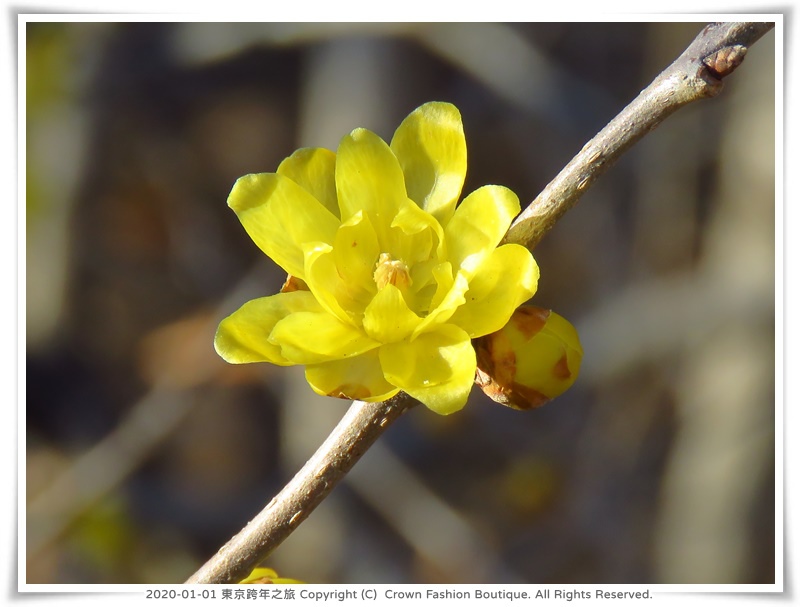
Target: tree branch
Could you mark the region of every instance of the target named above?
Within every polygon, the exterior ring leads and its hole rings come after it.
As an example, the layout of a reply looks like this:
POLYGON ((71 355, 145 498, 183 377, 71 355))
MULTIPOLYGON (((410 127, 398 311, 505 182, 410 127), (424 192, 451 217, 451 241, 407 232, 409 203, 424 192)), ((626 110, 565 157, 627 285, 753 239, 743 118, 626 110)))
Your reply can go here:
POLYGON ((238 583, 273 550, 289 536, 325 498, 367 450, 398 417, 418 403, 403 393, 391 399, 377 403, 355 401, 342 419, 326 440, 295 476, 246 527, 226 544, 185 583, 238 583))
POLYGON ((740 65, 749 46, 774 27, 774 23, 712 23, 705 27, 684 52, 584 147, 516 219, 510 228, 504 241, 522 244, 532 250, 568 209, 573 206, 598 177, 607 171, 620 156, 675 111, 691 102, 718 95, 723 87, 722 80, 740 65))
MULTIPOLYGON (((584 147, 530 205, 520 214, 507 233, 504 242, 522 244, 532 250, 564 213, 575 204, 583 193, 627 150, 676 110, 693 101, 716 96, 721 91, 723 78, 731 73, 741 62, 749 46, 774 27, 774 23, 712 23, 704 28, 684 52, 584 147)), ((291 481, 250 523, 189 579, 186 583, 236 583, 267 557, 323 500, 381 434, 403 413, 418 403, 404 393, 382 403, 355 402, 328 438, 291 481)))

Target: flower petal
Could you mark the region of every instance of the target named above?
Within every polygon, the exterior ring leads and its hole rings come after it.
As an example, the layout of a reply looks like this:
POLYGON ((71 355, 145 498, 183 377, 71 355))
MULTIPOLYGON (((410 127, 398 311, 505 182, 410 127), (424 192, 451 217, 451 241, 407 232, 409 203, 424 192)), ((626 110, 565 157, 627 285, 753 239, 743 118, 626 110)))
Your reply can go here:
POLYGON ((376 260, 379 255, 377 237, 367 217, 360 211, 341 225, 334 239, 333 247, 324 243, 316 243, 306 248, 305 267, 306 283, 323 307, 339 319, 355 326, 360 326, 363 312, 377 291, 373 276, 376 260))
POLYGON ((397 159, 388 146, 380 137, 365 129, 355 129, 351 134, 343 138, 337 152, 335 179, 342 221, 345 221, 360 210, 367 214, 378 235, 379 243, 384 251, 388 239, 387 232, 393 219, 407 198, 406 194, 403 174, 397 159))
POLYGON ((469 289, 465 296, 466 303, 459 307, 448 321, 466 330, 473 338, 500 330, 508 321, 515 309, 530 298, 536 291, 539 275, 539 269, 529 250, 519 245, 509 244, 495 249, 482 265, 480 270, 469 283, 469 289))
POLYGON ((480 264, 496 247, 507 231, 514 217, 519 213, 520 207, 518 197, 510 190, 502 186, 491 185, 480 188, 467 196, 457 208, 452 219, 445 228, 446 245, 448 258, 456 269, 463 269, 469 277, 475 274, 480 264))
POLYGON ((436 250, 436 257, 444 254, 444 232, 439 222, 430 214, 424 211, 407 199, 401 206, 391 223, 391 241, 388 245, 388 251, 395 257, 403 260, 410 265, 430 258, 432 251, 436 250))
POLYGON ((269 338, 271 342, 281 346, 281 356, 296 364, 312 364, 354 357, 380 345, 379 343, 369 338, 360 330, 340 320, 326 311, 318 312, 296 312, 279 321, 274 327, 269 338))
POLYGON ((423 105, 412 112, 399 126, 391 142, 391 147, 398 159, 403 170, 408 196, 422 208, 432 214, 442 225, 446 225, 452 216, 465 179, 467 164, 466 143, 460 113, 451 103, 431 102, 423 105))
MULTIPOLYGON (((525 352, 516 357, 516 367, 515 382, 535 389, 549 398, 553 398, 561 394, 573 384, 578 375, 583 355, 583 350, 576 328, 567 320, 558 314, 550 312, 543 327, 524 344, 520 343, 520 335, 512 335, 512 346, 525 352)), ((517 325, 525 329, 524 319, 516 316, 512 321, 518 320, 517 325)))
POLYGON ((305 281, 311 291, 325 310, 338 319, 355 327, 359 325, 359 316, 351 309, 355 303, 354 296, 356 292, 352 285, 343 280, 336 270, 335 258, 332 247, 324 243, 316 243, 307 247, 305 255, 305 281))
POLYGON ((465 405, 474 381, 476 368, 476 356, 468 335, 458 327, 448 324, 437 327, 435 331, 423 334, 411 342, 405 341, 382 346, 379 351, 380 362, 387 380, 437 413, 444 415, 460 410, 465 405))
POLYGON ((352 285, 362 289, 369 285, 369 298, 374 294, 374 286, 373 275, 377 260, 381 252, 378 243, 377 236, 368 216, 359 211, 342 224, 336 235, 334 243, 334 254, 337 273, 346 281, 352 285))
POLYGON ((465 295, 470 287, 465 273, 461 270, 456 274, 455 279, 448 277, 447 272, 449 264, 442 264, 433 271, 440 288, 434 296, 433 302, 439 302, 428 314, 415 329, 412 335, 413 339, 425 332, 430 330, 438 324, 447 322, 457 309, 466 302, 465 295))
POLYGON ((368 336, 382 343, 390 343, 402 340, 408 336, 421 321, 420 317, 410 310, 400 290, 392 284, 387 284, 378 292, 367 307, 364 313, 363 324, 364 330, 368 336))
POLYGON ((380 364, 377 350, 372 350, 357 357, 307 366, 306 371, 306 379, 314 391, 321 395, 373 402, 385 400, 398 393, 399 389, 388 382, 384 377, 380 364))
POLYGON ((432 311, 439 307, 445 298, 452 289, 456 279, 453 275, 453 267, 450 262, 446 261, 433 267, 431 271, 432 277, 436 284, 436 289, 431 301, 431 309, 428 311, 432 311))
POLYGON ((235 312, 221 321, 215 336, 214 345, 217 352, 226 362, 233 363, 269 362, 280 365, 290 365, 295 364, 282 356, 280 347, 269 340, 270 334, 277 323, 292 313, 302 311, 318 312, 322 309, 309 291, 296 291, 248 301, 235 312))
POLYGON ((335 153, 325 148, 303 148, 296 151, 282 162, 278 168, 277 173, 288 177, 310 193, 338 218, 339 212, 334 175, 336 157, 335 153))
POLYGON ((267 173, 247 175, 238 179, 228 198, 228 204, 236 213, 245 229, 257 246, 289 274, 304 279, 304 244, 317 241, 332 243, 339 224, 338 219, 306 190, 290 179, 282 175, 267 173))

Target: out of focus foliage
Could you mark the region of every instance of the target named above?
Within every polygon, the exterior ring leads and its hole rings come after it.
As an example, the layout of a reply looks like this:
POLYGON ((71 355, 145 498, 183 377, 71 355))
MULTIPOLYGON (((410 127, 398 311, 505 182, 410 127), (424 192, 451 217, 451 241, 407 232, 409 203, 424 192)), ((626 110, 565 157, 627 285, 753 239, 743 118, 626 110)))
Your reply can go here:
MULTIPOLYGON (((452 101, 462 111, 469 153, 466 193, 485 183, 500 183, 530 201, 582 146, 688 44, 703 24, 394 24, 30 23, 26 33, 27 118, 27 580, 31 583, 158 583, 183 581, 266 504, 317 447, 347 408, 347 403, 310 396, 301 374, 265 365, 227 366, 215 355, 211 341, 220 318, 249 299, 278 290, 284 277, 248 240, 224 202, 237 176, 274 169, 298 146, 336 147, 340 135, 362 125, 387 139, 402 118, 426 100, 452 101)), ((682 110, 653 132, 596 184, 535 250, 543 274, 533 304, 563 313, 578 329, 585 352, 580 378, 567 393, 533 412, 497 407, 476 388, 461 415, 442 418, 419 407, 396 423, 316 512, 270 557, 270 565, 308 582, 765 583, 774 581, 775 528, 774 437, 774 35, 755 45, 720 97, 682 110)))

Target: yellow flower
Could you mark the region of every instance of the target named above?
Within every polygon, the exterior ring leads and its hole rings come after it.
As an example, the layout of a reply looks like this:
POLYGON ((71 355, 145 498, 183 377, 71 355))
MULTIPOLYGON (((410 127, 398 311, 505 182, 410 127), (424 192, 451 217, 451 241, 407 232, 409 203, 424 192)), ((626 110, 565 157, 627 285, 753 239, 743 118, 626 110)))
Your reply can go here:
POLYGON ((583 355, 583 350, 576 330, 567 320, 554 312, 533 306, 525 305, 516 310, 507 324, 498 331, 475 340, 478 364, 477 382, 488 396, 497 402, 516 409, 524 410, 540 406, 566 391, 577 378, 583 355))
POLYGON ((298 584, 303 583, 297 580, 289 578, 283 578, 279 577, 276 571, 270 568, 262 567, 257 567, 244 579, 238 583, 241 584, 298 584))
POLYGON ((404 391, 438 413, 447 415, 464 407, 476 374, 476 355, 470 340, 500 330, 516 308, 536 292, 539 270, 529 250, 514 244, 498 245, 520 208, 517 196, 505 187, 489 185, 472 192, 456 207, 466 175, 466 145, 460 114, 452 104, 437 102, 423 104, 402 122, 389 145, 369 130, 356 129, 342 139, 336 154, 326 149, 300 149, 282 162, 276 173, 246 175, 237 181, 227 201, 256 245, 291 276, 281 293, 250 301, 220 323, 214 344, 221 357, 231 363, 268 362, 279 365, 305 365, 307 382, 318 394, 376 402, 404 391))

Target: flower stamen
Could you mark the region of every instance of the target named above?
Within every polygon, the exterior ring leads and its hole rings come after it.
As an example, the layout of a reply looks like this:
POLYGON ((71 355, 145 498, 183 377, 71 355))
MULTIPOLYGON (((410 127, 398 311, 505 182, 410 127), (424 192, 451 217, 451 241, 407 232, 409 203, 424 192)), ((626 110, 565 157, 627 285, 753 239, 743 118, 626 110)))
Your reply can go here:
POLYGON ((378 260, 373 276, 373 278, 379 290, 386 286, 387 284, 391 284, 403 290, 412 284, 412 280, 409 273, 409 269, 405 262, 401 260, 395 260, 387 253, 381 253, 378 260))

